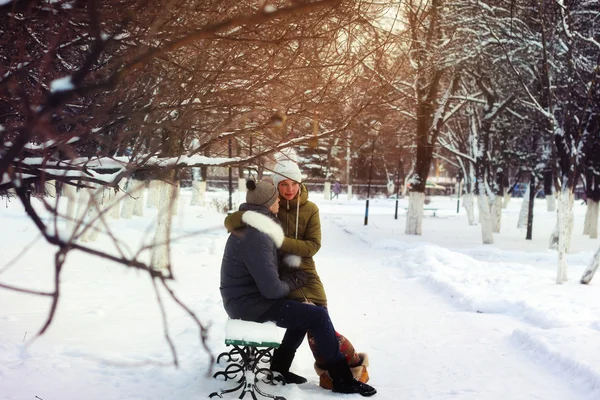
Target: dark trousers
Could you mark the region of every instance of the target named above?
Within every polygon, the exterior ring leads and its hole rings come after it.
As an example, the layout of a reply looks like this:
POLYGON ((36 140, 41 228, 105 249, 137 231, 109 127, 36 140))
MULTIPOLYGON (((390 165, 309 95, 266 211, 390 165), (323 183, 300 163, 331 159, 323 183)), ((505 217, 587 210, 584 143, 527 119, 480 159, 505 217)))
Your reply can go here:
POLYGON ((314 338, 317 347, 324 360, 327 364, 332 364, 344 357, 340 352, 335 330, 329 317, 327 309, 318 306, 287 300, 281 300, 276 303, 261 317, 261 321, 271 321, 275 322, 277 326, 287 329, 279 349, 283 351, 295 352, 302 342, 307 331, 310 331, 314 338))

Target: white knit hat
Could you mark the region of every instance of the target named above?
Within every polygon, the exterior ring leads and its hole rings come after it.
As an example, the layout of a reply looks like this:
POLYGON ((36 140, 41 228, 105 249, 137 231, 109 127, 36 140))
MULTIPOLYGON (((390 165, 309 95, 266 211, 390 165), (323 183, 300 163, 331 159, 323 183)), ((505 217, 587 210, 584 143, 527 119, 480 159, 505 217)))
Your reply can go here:
POLYGON ((289 179, 298 183, 301 183, 302 179, 302 175, 300 170, 298 164, 290 159, 283 159, 277 161, 274 170, 273 181, 276 188, 278 188, 279 183, 284 180, 289 179))

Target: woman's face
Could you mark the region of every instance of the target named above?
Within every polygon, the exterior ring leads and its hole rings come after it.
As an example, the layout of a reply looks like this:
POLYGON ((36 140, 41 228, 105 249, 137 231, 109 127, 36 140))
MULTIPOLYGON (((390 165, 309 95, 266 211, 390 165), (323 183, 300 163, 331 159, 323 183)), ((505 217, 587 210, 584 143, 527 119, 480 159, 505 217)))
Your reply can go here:
POLYGON ((296 182, 288 179, 281 181, 278 185, 278 190, 280 194, 283 198, 287 200, 291 200, 298 194, 300 185, 296 182))

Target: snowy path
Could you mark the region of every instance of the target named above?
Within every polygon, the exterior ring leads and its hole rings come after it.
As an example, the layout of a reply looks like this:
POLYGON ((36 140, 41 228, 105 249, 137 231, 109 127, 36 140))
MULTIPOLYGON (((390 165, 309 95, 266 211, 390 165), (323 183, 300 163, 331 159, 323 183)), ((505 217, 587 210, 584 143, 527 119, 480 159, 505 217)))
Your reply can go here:
MULTIPOLYGON (((394 253, 380 250, 374 253, 370 244, 343 230, 343 217, 324 217, 323 222, 323 246, 317 258, 317 266, 326 285, 332 317, 337 329, 348 337, 359 351, 367 351, 371 359, 371 382, 378 390, 377 399, 471 399, 475 400, 522 399, 566 400, 586 398, 583 394, 567 380, 529 357, 528 353, 521 351, 518 342, 513 339, 513 330, 525 327, 525 323, 503 314, 482 314, 462 311, 452 304, 451 298, 435 293, 428 287, 407 276, 399 268, 386 266, 384 260, 394 253), (343 252, 326 244, 330 243, 345 243, 343 252), (395 365, 396 369, 381 368, 385 365, 395 365)), ((310 354, 300 352, 294 368, 310 363, 310 354)), ((302 372, 312 377, 310 369, 301 368, 302 372)))
MULTIPOLYGON (((497 247, 477 245, 478 227, 471 227, 448 206, 448 199, 437 200, 442 207, 438 217, 425 219, 427 232, 421 237, 403 235, 404 220, 390 220, 390 202, 374 201, 369 227, 362 226, 363 203, 320 203, 324 244, 315 260, 328 294, 330 311, 337 329, 351 340, 357 350, 369 353, 371 382, 380 391, 374 399, 395 400, 594 400, 600 399, 600 292, 598 284, 583 287, 575 281, 559 286, 555 284, 555 253, 545 250, 545 242, 520 244, 521 232, 499 234, 497 247)), ((194 323, 173 301, 166 302, 170 334, 178 351, 180 368, 173 369, 171 352, 163 336, 163 323, 152 286, 143 274, 73 252, 63 270, 60 307, 49 332, 32 344, 27 341, 44 323, 50 302, 44 298, 0 290, 0 400, 34 399, 53 400, 136 400, 205 399, 210 392, 229 386, 206 375, 209 359, 202 347, 194 323)), ((190 192, 183 192, 180 213, 174 224, 175 235, 183 236, 172 245, 177 280, 170 285, 210 329, 208 344, 216 355, 223 350, 225 316, 218 288, 220 261, 227 236, 222 227, 223 215, 201 207, 188 207, 190 192)), ((52 288, 53 250, 41 240, 13 268, 1 268, 35 238, 37 229, 12 202, 0 214, 0 223, 8 233, 0 246, 0 282, 42 290, 52 288)), ((268 389, 291 400, 361 398, 336 394, 319 388, 309 347, 303 343, 291 370, 309 378, 309 384, 280 386, 268 389)), ((147 209, 145 218, 111 221, 114 231, 131 241, 144 241, 156 210, 147 209)), ((598 243, 580 238, 573 243, 581 250, 569 255, 572 276, 579 276, 598 243)), ((109 239, 97 241, 96 247, 111 248, 109 239)), ((555 220, 549 219, 539 230, 551 230, 555 220)), ((507 214, 516 218, 519 203, 507 214)), ((516 226, 509 219, 505 226, 516 226)))

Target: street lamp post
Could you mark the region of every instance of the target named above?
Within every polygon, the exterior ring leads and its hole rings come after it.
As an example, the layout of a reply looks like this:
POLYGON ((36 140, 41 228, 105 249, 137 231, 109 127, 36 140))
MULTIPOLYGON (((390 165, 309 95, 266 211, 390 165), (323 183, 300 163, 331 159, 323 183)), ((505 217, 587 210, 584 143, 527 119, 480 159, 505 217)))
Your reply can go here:
POLYGON ((372 176, 373 162, 375 147, 377 136, 375 136, 373 140, 371 157, 370 164, 369 173, 369 177, 367 189, 367 193, 366 206, 365 213, 364 226, 368 225, 369 202, 371 184, 372 176))

